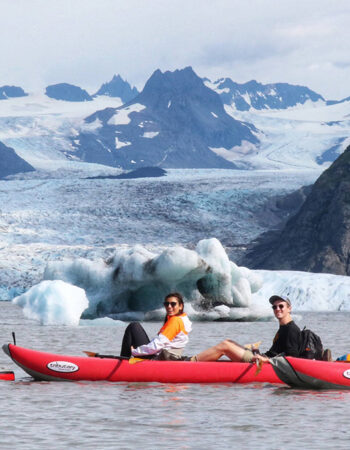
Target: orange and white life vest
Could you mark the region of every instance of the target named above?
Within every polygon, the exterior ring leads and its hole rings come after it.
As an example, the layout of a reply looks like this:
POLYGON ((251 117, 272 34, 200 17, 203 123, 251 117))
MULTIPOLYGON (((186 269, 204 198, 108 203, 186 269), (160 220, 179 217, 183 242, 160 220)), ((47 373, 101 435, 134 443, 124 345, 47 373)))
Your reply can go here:
POLYGON ((170 350, 171 349, 183 349, 188 342, 188 334, 192 329, 192 324, 185 312, 180 315, 170 316, 169 315, 166 322, 160 330, 157 336, 147 344, 138 347, 132 350, 132 355, 134 356, 155 355, 159 353, 164 349, 170 350))

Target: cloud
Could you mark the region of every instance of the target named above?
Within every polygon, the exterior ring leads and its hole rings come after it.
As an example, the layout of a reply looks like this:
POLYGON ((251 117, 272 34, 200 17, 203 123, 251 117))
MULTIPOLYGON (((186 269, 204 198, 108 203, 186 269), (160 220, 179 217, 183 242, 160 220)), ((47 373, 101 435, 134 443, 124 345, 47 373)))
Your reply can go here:
POLYGON ((210 0, 98 0, 30 0, 2 0, 2 13, 0 17, 0 51, 2 58, 1 84, 16 84, 32 88, 63 81, 74 83, 93 91, 118 72, 140 89, 155 69, 172 70, 190 65, 201 75, 215 78, 229 76, 237 81, 245 81, 254 78, 260 81, 285 81, 308 85, 324 95, 347 96, 350 90, 344 80, 350 75, 348 63, 350 32, 347 21, 350 14, 350 2, 346 0, 337 0, 337 6, 327 0, 284 0, 280 2, 273 0, 221 0, 217 3, 210 0), (323 67, 328 76, 306 68, 313 65, 323 67))

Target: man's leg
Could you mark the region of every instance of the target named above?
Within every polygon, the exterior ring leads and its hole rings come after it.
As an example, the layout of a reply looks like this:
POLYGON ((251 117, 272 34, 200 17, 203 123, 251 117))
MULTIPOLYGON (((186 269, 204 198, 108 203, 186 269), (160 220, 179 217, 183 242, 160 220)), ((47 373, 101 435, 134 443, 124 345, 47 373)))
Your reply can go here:
POLYGON ((242 361, 249 362, 253 356, 252 352, 248 350, 239 344, 233 341, 227 339, 221 342, 215 346, 208 349, 200 353, 195 357, 197 361, 214 361, 218 360, 221 356, 225 355, 226 356, 233 361, 241 362, 242 361))

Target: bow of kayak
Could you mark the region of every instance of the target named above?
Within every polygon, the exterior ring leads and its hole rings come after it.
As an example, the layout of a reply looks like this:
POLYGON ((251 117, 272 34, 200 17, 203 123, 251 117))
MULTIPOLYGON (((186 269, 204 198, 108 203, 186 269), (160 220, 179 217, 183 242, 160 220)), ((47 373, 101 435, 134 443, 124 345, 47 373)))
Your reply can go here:
POLYGON ((283 382, 292 387, 307 389, 350 389, 350 364, 347 362, 311 360, 291 357, 284 357, 280 356, 271 359, 271 364, 277 375, 283 382))

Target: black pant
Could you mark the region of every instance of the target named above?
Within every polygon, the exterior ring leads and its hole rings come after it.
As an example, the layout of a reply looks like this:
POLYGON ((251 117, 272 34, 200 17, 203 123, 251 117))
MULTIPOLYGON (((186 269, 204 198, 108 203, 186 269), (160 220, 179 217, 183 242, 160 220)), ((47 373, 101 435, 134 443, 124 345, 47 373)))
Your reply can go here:
POLYGON ((131 322, 127 327, 124 333, 122 343, 120 356, 129 357, 131 356, 131 346, 135 348, 147 344, 151 341, 143 328, 139 322, 131 322))

